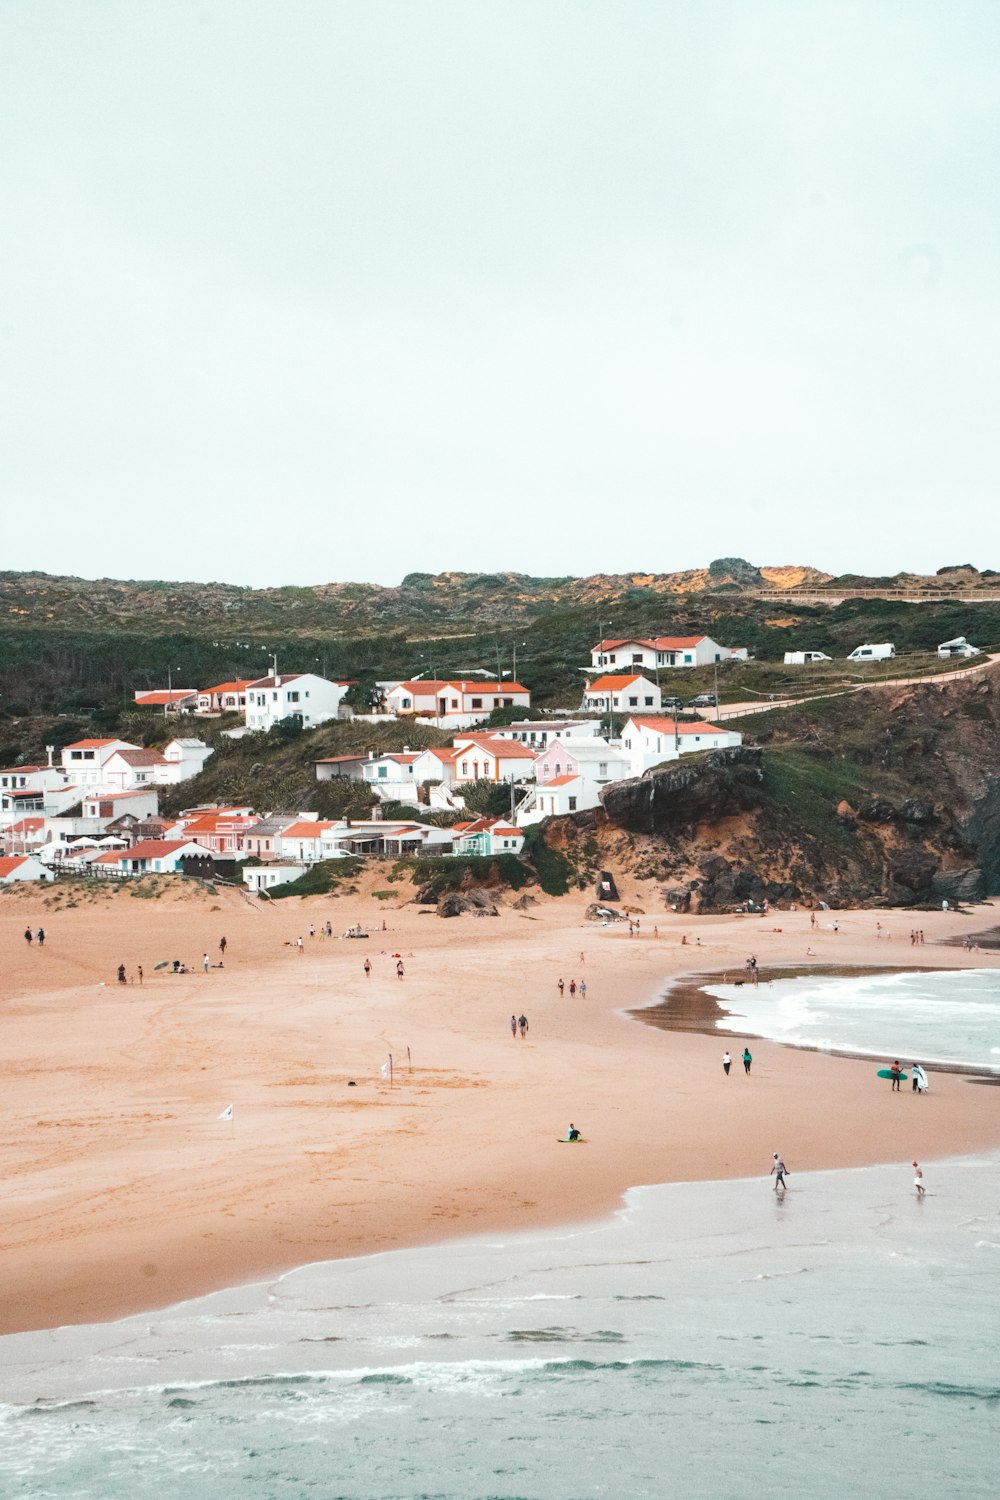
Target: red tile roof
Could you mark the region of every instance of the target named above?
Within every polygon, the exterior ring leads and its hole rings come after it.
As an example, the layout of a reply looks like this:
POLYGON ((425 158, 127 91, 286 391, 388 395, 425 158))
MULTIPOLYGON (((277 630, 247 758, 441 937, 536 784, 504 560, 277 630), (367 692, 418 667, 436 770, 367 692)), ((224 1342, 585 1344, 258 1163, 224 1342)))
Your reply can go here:
POLYGON ((66 749, 98 748, 116 744, 125 743, 116 739, 98 738, 90 738, 77 741, 64 747, 66 749))
POLYGON ((463 743, 455 748, 457 753, 463 753, 471 747, 475 747, 500 758, 508 759, 513 758, 536 759, 537 751, 516 741, 496 738, 490 734, 485 732, 481 734, 464 734, 459 737, 463 743))
POLYGON ((128 765, 134 767, 168 764, 163 755, 153 749, 130 747, 115 751, 115 757, 123 761, 128 765))
POLYGON ((156 690, 145 692, 139 692, 135 694, 134 701, 138 706, 163 706, 197 696, 198 689, 172 689, 170 690, 156 690))
POLYGON ((668 651, 695 647, 708 637, 703 636, 673 637, 660 637, 653 640, 652 644, 657 650, 668 651))
POLYGON ((20 867, 28 856, 24 855, 12 856, 0 857, 0 879, 6 878, 20 867))
POLYGON ((334 821, 303 821, 293 824, 281 831, 280 838, 316 839, 321 837, 323 832, 339 825, 334 821))
POLYGON ((172 853, 191 844, 194 840, 187 838, 176 840, 150 840, 142 841, 127 849, 110 851, 97 857, 94 863, 116 863, 124 859, 156 859, 172 853))
POLYGON ((261 688, 270 688, 281 687, 297 680, 304 674, 298 673, 278 674, 277 680, 273 675, 261 679, 257 679, 247 683, 246 687, 261 688))
POLYGON ((539 787, 546 789, 555 786, 561 786, 580 779, 578 775, 574 774, 565 774, 551 779, 543 783, 539 782, 539 787))

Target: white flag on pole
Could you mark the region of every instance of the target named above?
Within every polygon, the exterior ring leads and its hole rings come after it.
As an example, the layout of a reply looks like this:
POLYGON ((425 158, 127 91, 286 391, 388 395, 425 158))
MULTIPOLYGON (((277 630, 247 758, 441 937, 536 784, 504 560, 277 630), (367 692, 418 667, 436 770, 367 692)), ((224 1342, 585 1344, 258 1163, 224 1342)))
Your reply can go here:
POLYGON ((234 1107, 231 1103, 218 1117, 218 1121, 225 1121, 232 1120, 234 1116, 234 1107))

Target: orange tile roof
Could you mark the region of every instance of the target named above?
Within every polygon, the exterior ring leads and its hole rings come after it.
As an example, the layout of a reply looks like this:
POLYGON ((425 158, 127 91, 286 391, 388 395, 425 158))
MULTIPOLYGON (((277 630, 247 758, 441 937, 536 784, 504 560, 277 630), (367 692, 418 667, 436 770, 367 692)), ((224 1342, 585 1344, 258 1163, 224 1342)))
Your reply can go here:
POLYGON ((464 734, 459 737, 463 743, 455 748, 457 753, 462 753, 471 747, 475 747, 501 758, 510 758, 535 759, 537 752, 517 741, 499 739, 486 732, 479 734, 464 734))
POLYGON ((595 680, 587 690, 588 694, 600 691, 615 691, 626 687, 642 677, 641 672, 625 675, 605 675, 595 680))
POLYGON ((322 836, 323 831, 339 826, 335 821, 303 821, 293 824, 281 831, 279 837, 304 839, 311 838, 318 838, 322 836))
POLYGON ((706 721, 693 722, 677 722, 669 718, 657 716, 641 716, 631 715, 629 721, 641 727, 651 729, 658 733, 674 735, 675 731, 681 735, 690 734, 702 734, 708 732, 723 733, 727 732, 723 727, 706 721))
POLYGON ((695 647, 708 637, 703 636, 673 637, 663 637, 655 638, 651 644, 658 650, 675 650, 695 647))
POLYGON ((15 856, 0 856, 0 879, 4 878, 12 873, 23 864, 28 857, 27 855, 19 855, 15 856))
POLYGON ((66 749, 98 748, 116 744, 125 744, 117 739, 99 738, 89 738, 78 741, 64 747, 66 749))
POLYGON ((561 786, 580 779, 578 775, 574 774, 561 775, 543 783, 539 783, 540 789, 545 789, 556 786, 561 786))
POLYGON ((28 816, 22 819, 11 826, 9 832, 22 834, 27 833, 36 832, 40 830, 44 824, 45 820, 43 816, 33 817, 28 816))

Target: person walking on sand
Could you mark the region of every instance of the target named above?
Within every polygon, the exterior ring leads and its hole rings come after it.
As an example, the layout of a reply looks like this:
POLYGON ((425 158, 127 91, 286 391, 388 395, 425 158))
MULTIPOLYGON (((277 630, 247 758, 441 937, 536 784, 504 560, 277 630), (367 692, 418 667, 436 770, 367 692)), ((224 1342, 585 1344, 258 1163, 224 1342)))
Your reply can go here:
POLYGON ((140 986, 141 988, 143 984, 144 975, 144 971, 141 964, 137 966, 137 973, 140 986))
POLYGON ((523 1012, 518 1020, 518 1025, 521 1038, 524 1039, 528 1030, 528 1021, 526 1016, 523 1012))
POLYGON ((557 983, 558 990, 561 997, 563 997, 564 991, 564 981, 561 976, 557 983))
POLYGON ((783 1160, 777 1153, 772 1153, 772 1166, 770 1175, 775 1175, 774 1191, 778 1191, 779 1185, 783 1192, 787 1185, 785 1180, 787 1173, 787 1169, 783 1160))
POLYGON ((207 951, 203 955, 203 971, 207 974, 210 967, 210 959, 207 951))
POLYGON ((224 935, 219 942, 219 951, 222 959, 224 960, 227 944, 227 940, 224 935))
POLYGON ((586 980, 580 980, 579 991, 581 1000, 585 1000, 587 991, 586 980))
POLYGON ((40 948, 44 946, 45 938, 45 932, 44 928, 40 926, 37 931, 36 939, 40 948))
POLYGON ((404 967, 402 959, 398 959, 396 966, 397 978, 401 981, 404 977, 404 967))
POLYGON ((518 1030, 518 1020, 516 1015, 512 1014, 510 1020, 510 1027, 512 1035, 516 1040, 518 1030))
POLYGON ((569 991, 571 998, 575 997, 577 989, 575 978, 572 978, 569 985, 569 991))
POLYGON ((300 955, 304 954, 304 947, 303 940, 301 936, 296 938, 296 947, 300 955))
POLYGON ((366 977, 369 978, 372 970, 372 966, 368 957, 366 957, 363 966, 366 977))
POLYGON ((124 985, 127 983, 126 969, 124 964, 122 963, 118 965, 117 976, 119 984, 124 985))
POLYGON ((29 946, 33 943, 33 933, 30 926, 25 928, 24 937, 29 946))
POLYGON ((727 1049, 723 1055, 722 1063, 725 1075, 729 1076, 732 1063, 732 1058, 730 1053, 727 1049))
POLYGON ((900 1086, 901 1082, 901 1068, 898 1060, 894 1060, 890 1067, 891 1081, 891 1091, 899 1092, 901 1090, 900 1086))
POLYGON ((922 1200, 925 1195, 925 1189, 923 1181, 923 1173, 917 1161, 913 1161, 912 1166, 914 1170, 914 1185, 918 1200, 922 1200))
POLYGON ((749 1075, 751 1071, 752 1057, 748 1047, 745 1047, 742 1054, 742 1061, 744 1066, 745 1074, 749 1075))

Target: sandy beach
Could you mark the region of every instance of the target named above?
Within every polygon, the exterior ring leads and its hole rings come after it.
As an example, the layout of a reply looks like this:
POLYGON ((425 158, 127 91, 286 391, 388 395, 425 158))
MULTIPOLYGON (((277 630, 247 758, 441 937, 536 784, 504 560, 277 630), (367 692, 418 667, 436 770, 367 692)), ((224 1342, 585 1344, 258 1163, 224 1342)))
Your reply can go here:
POLYGON ((643 910, 640 935, 583 923, 586 893, 480 919, 441 920, 430 910, 372 897, 371 880, 356 896, 255 906, 233 892, 185 892, 138 900, 128 888, 50 907, 37 889, 4 893, 0 909, 6 961, 0 1003, 5 1109, 0 1162, 5 1188, 1 1333, 116 1318, 310 1262, 432 1242, 460 1234, 584 1221, 615 1208, 626 1188, 636 1184, 767 1175, 771 1150, 781 1150, 792 1171, 953 1156, 1000 1144, 996 1092, 943 1072, 920 1102, 877 1086, 869 1063, 755 1042, 752 1077, 722 1074, 723 1038, 648 1027, 625 1013, 657 1000, 674 976, 740 969, 750 951, 768 966, 854 964, 875 967, 1000 968, 1000 956, 936 944, 994 924, 993 913, 826 912, 812 932, 808 912, 686 918, 663 912, 650 889, 630 888, 622 896, 643 910), (583 1129, 587 1147, 570 1150, 557 1142, 571 1120, 583 1129), (337 938, 355 923, 377 930, 365 941, 337 938), (215 961, 226 936, 225 968, 201 972, 204 951, 215 961), (47 929, 44 949, 23 940, 25 925, 47 929), (180 976, 154 966, 176 957, 195 969, 180 976), (510 1017, 526 1013, 528 1036, 511 1036, 510 1017), (569 980, 586 980, 587 998, 569 997, 569 980), (145 981, 117 984, 118 963, 145 981), (909 946, 913 925, 923 926, 926 946, 909 946), (330 919, 335 939, 308 936, 330 919), (393 1086, 379 1074, 392 1053, 393 1086), (232 1123, 217 1118, 232 1103, 232 1123))

